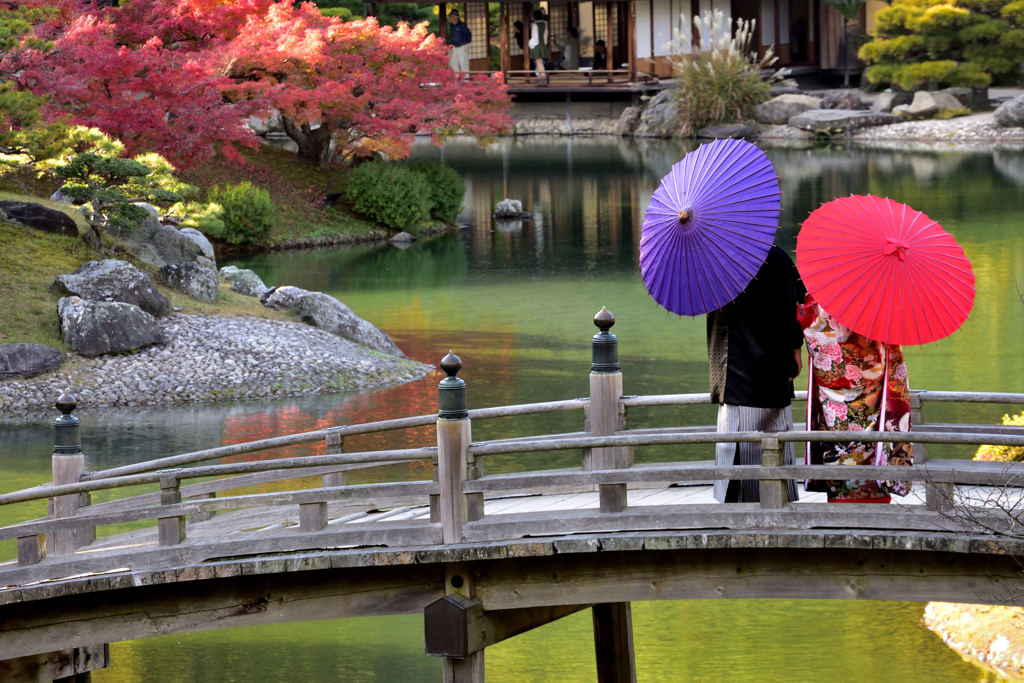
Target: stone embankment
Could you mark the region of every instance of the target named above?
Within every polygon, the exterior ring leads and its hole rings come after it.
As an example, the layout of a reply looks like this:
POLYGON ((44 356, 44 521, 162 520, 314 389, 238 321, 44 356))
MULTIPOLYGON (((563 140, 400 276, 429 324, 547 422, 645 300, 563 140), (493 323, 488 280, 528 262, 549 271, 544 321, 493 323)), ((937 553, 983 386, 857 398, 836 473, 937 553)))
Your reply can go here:
POLYGON ((156 321, 167 340, 163 345, 149 347, 133 355, 109 355, 92 358, 77 357, 58 372, 29 379, 0 382, 0 411, 50 405, 65 388, 70 389, 82 406, 122 406, 252 399, 326 393, 394 384, 418 379, 433 369, 429 365, 378 352, 308 325, 259 319, 178 314, 156 321))

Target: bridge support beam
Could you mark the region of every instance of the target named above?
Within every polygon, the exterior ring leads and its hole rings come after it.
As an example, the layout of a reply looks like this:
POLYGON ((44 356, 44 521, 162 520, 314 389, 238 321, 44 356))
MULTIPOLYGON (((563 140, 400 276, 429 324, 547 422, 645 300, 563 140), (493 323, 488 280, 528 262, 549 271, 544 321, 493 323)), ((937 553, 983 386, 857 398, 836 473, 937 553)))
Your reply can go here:
POLYGON ((47 653, 32 655, 0 661, 0 679, 8 683, 40 683, 52 681, 56 683, 91 683, 91 671, 108 667, 110 663, 109 644, 79 647, 47 653))
POLYGON ((631 614, 631 604, 627 602, 595 604, 592 608, 597 675, 598 683, 636 683, 636 673, 631 614))

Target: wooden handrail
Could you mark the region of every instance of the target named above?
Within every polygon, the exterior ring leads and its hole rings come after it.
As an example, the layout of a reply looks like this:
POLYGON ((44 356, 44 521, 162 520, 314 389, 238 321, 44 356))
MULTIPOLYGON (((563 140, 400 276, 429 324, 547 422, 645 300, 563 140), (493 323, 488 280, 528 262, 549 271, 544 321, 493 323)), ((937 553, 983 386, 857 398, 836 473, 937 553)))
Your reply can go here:
POLYGON ((5 505, 66 495, 155 483, 171 475, 179 480, 287 469, 297 469, 354 463, 409 462, 432 459, 434 449, 420 448, 386 451, 375 451, 347 454, 312 456, 168 470, 108 478, 58 486, 48 485, 0 495, 0 505, 5 505))
MULTIPOLYGON (((512 441, 478 442, 470 445, 469 452, 477 456, 607 447, 758 442, 767 437, 775 437, 781 442, 829 442, 842 441, 870 443, 884 442, 1024 446, 1024 435, 960 433, 791 431, 767 434, 759 432, 688 432, 669 434, 647 433, 621 434, 612 436, 539 439, 512 441)), ((66 495, 159 482, 170 474, 179 480, 286 469, 297 469, 356 463, 405 462, 429 459, 433 457, 433 448, 421 448, 292 458, 208 466, 114 477, 58 486, 47 485, 0 495, 0 506, 66 495)), ((968 468, 986 465, 972 461, 956 461, 968 468)))

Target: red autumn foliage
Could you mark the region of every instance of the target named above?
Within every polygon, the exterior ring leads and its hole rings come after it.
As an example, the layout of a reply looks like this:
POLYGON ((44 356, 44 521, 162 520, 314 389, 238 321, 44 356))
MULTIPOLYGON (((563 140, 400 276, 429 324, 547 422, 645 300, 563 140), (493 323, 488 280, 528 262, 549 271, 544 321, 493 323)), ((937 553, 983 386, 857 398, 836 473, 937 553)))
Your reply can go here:
POLYGON ((120 8, 107 10, 105 15, 117 24, 115 38, 119 44, 133 46, 142 45, 153 37, 158 37, 165 45, 187 50, 199 50, 219 41, 230 40, 236 37, 249 18, 264 15, 276 0, 133 0, 120 8))
POLYGON ((379 27, 374 19, 347 23, 321 15, 314 5, 268 0, 134 0, 123 7, 97 11, 79 0, 61 0, 61 21, 74 7, 77 14, 64 25, 52 51, 25 50, 8 55, 1 68, 34 93, 51 95, 46 111, 51 117, 68 116, 73 123, 96 127, 124 142, 130 154, 152 150, 183 166, 211 159, 218 150, 237 160, 236 143, 254 147, 257 139, 242 122, 253 111, 279 110, 302 158, 318 165, 328 164, 332 138, 337 152, 350 156, 384 151, 394 158, 408 155, 413 133, 428 134, 436 140, 460 129, 482 138, 509 127, 508 98, 500 78, 461 79, 448 69, 446 47, 424 27, 379 27))
POLYGON ((69 116, 73 123, 98 128, 123 142, 129 155, 147 151, 156 152, 179 164, 194 163, 212 158, 218 149, 230 157, 240 159, 233 142, 256 148, 257 139, 241 122, 240 117, 248 113, 249 105, 226 105, 221 94, 222 81, 214 76, 192 55, 165 49, 159 38, 152 38, 136 49, 118 45, 114 39, 115 27, 107 20, 87 15, 75 19, 55 43, 54 48, 46 52, 30 50, 7 60, 7 68, 18 68, 17 82, 39 95, 48 94, 51 98, 44 108, 52 117, 69 116))
POLYGON ((381 149, 396 157, 407 156, 413 132, 439 138, 459 130, 482 137, 507 128, 511 122, 507 114, 509 101, 500 78, 479 77, 466 82, 448 68, 446 47, 422 25, 412 28, 402 24, 398 29, 378 25, 375 19, 346 22, 322 15, 310 2, 297 7, 285 2, 271 6, 265 14, 251 17, 235 38, 211 53, 216 62, 215 71, 225 70, 234 84, 226 91, 232 99, 264 102, 281 113, 288 134, 298 144, 300 156, 313 163, 326 164, 330 139, 335 139, 336 154, 365 155, 381 149))

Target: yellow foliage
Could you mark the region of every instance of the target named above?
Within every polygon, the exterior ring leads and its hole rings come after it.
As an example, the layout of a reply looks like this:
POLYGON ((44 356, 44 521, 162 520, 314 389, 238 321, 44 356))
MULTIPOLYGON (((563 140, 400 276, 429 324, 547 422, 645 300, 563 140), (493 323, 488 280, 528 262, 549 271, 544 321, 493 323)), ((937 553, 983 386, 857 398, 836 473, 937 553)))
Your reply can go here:
MULTIPOLYGON (((1019 461, 1024 460, 1024 447, 997 446, 983 445, 977 450, 974 460, 995 461, 1019 461)), ((1024 412, 1016 416, 1004 415, 1002 421, 1003 426, 1024 426, 1024 412)))

